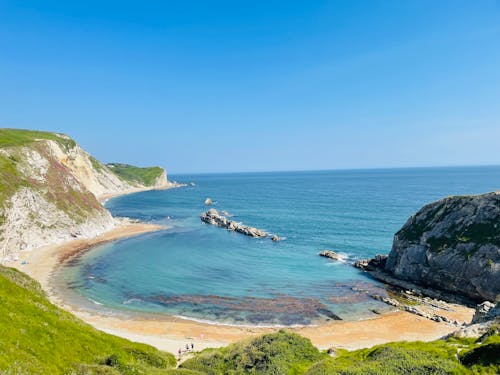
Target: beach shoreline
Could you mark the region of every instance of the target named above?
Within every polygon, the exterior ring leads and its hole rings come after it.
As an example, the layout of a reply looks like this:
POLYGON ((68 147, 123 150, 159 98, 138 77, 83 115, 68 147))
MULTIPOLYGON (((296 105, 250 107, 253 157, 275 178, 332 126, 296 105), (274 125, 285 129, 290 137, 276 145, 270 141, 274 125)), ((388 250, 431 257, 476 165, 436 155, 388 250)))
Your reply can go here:
POLYGON ((102 194, 96 196, 97 200, 102 204, 103 204, 110 199, 120 196, 132 194, 141 192, 159 190, 166 190, 184 187, 188 184, 167 181, 165 184, 157 186, 149 187, 142 187, 132 188, 122 191, 112 193, 108 193, 102 194))
MULTIPOLYGON (((458 327, 442 322, 438 323, 404 311, 396 311, 383 314, 374 318, 356 321, 331 321, 320 325, 292 327, 273 327, 243 326, 206 323, 175 316, 144 314, 134 313, 126 316, 105 314, 89 310, 65 300, 61 293, 57 293, 53 278, 54 273, 66 261, 104 243, 165 229, 166 227, 144 223, 121 223, 111 230, 92 239, 78 239, 57 245, 45 246, 34 250, 21 252, 19 261, 10 263, 5 265, 21 270, 39 282, 51 301, 98 329, 134 341, 145 343, 175 354, 187 344, 193 342, 196 350, 219 347, 250 337, 285 329, 311 339, 312 343, 320 349, 334 347, 352 350, 368 347, 393 341, 413 340, 431 341, 455 331, 458 327)), ((463 322, 470 322, 474 313, 473 309, 459 305, 453 305, 455 312, 440 311, 441 315, 463 322)), ((144 190, 124 192, 128 194, 144 190)), ((112 198, 100 196, 100 200, 112 198)))

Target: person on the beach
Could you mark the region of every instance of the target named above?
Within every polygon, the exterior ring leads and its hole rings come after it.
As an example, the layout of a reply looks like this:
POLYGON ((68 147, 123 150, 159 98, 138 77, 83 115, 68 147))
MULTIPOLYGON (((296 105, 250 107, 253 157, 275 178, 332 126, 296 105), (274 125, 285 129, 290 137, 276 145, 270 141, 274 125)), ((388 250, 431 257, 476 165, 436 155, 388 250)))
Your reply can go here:
POLYGON ((189 351, 189 346, 190 345, 186 344, 186 351, 189 351))
POLYGON ((191 342, 191 350, 194 350, 194 344, 195 343, 191 342))
POLYGON ((179 357, 179 361, 181 358, 182 351, 180 347, 178 351, 179 357))

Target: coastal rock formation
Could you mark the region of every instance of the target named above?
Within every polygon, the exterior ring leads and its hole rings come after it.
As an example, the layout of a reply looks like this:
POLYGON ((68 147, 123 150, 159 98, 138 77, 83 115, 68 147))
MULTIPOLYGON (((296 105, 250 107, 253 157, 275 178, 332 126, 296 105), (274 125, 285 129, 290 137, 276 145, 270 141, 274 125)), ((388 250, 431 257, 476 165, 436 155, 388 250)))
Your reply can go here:
POLYGON ((370 259, 365 259, 359 260, 354 263, 354 267, 361 269, 365 271, 372 271, 380 269, 384 269, 387 260, 387 256, 385 255, 376 255, 374 258, 370 259))
MULTIPOLYGON (((97 200, 96 196, 124 192, 139 186, 131 183, 94 158, 77 145, 75 141, 63 134, 12 129, 0 129, 0 262, 17 259, 21 250, 30 250, 44 245, 60 243, 75 238, 92 238, 115 227, 115 221, 107 210, 97 200)), ((164 170, 155 176, 154 183, 162 184, 166 183, 164 170)))
POLYGON ((208 206, 208 205, 212 205, 213 203, 212 199, 207 197, 204 202, 204 204, 208 206))
POLYGON ((494 301, 500 293, 500 194, 491 193, 475 196, 460 196, 447 198, 428 205, 413 215, 395 236, 392 248, 385 266, 385 271, 401 279, 463 295, 475 300, 487 300, 494 301))
POLYGON ((253 237, 260 237, 258 238, 268 237, 268 233, 259 229, 253 227, 245 226, 241 224, 234 221, 228 219, 224 216, 220 215, 218 211, 212 208, 200 216, 201 220, 206 223, 228 229, 229 230, 234 231, 253 237))
POLYGON ((329 250, 324 250, 320 252, 319 255, 325 257, 335 260, 337 260, 337 261, 342 259, 342 257, 338 254, 333 251, 329 250))
POLYGON ((479 301, 495 301, 500 293, 500 193, 489 193, 484 195, 450 197, 427 205, 411 217, 395 235, 392 249, 387 259, 380 257, 367 261, 357 262, 356 266, 365 270, 381 280, 408 288, 408 282, 425 288, 429 288, 479 301))

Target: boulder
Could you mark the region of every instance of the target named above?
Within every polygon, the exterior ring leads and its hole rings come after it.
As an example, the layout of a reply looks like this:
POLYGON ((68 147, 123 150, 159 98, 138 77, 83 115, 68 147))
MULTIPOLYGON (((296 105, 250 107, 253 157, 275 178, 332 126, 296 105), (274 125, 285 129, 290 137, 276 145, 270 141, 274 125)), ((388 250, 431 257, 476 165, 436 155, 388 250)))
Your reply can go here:
POLYGON ((342 257, 338 254, 333 251, 329 250, 324 250, 320 252, 319 255, 325 257, 335 260, 337 260, 337 261, 342 259, 342 257))
POLYGON ((204 202, 204 204, 208 206, 208 205, 212 205, 213 203, 213 201, 211 200, 212 199, 207 197, 204 202))

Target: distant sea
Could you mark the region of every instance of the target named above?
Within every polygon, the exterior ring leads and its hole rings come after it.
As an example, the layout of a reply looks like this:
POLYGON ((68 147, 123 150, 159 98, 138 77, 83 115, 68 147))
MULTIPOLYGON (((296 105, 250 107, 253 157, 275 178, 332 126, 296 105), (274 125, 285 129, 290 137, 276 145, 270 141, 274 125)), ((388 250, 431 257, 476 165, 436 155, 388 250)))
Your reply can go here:
POLYGON ((62 269, 58 277, 66 287, 64 293, 87 307, 113 313, 135 312, 164 314, 223 324, 252 325, 291 325, 318 324, 339 317, 348 321, 372 317, 377 312, 387 311, 387 306, 368 297, 368 293, 386 294, 386 288, 350 265, 355 260, 389 252, 394 234, 410 216, 425 204, 450 195, 484 193, 500 189, 500 167, 457 167, 453 168, 428 168, 228 174, 183 175, 170 177, 192 185, 174 190, 142 192, 109 200, 105 206, 115 215, 166 225, 169 229, 103 245, 81 256, 62 269), (285 239, 279 242, 252 238, 202 223, 198 216, 208 208, 203 202, 209 196, 214 202, 213 208, 229 212, 234 220, 277 234, 285 239), (330 249, 343 255, 346 260, 337 262, 318 256, 322 249, 330 249))

